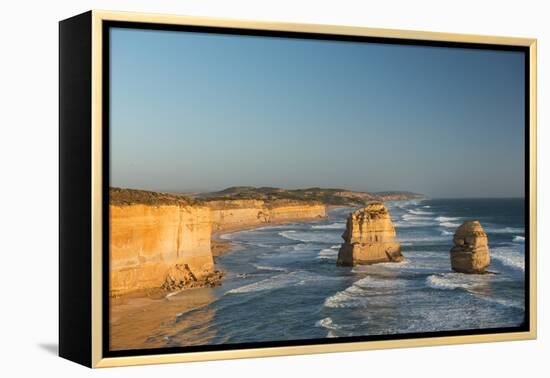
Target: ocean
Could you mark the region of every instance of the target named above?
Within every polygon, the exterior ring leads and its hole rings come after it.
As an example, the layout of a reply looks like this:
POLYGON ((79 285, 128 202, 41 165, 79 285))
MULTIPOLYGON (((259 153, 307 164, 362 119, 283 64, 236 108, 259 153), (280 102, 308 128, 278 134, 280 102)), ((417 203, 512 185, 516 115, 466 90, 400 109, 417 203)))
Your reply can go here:
POLYGON ((386 203, 391 214, 405 259, 402 263, 384 263, 366 266, 346 267, 335 266, 346 218, 353 208, 338 208, 330 210, 328 220, 269 226, 221 235, 222 239, 235 243, 235 247, 217 259, 216 264, 226 274, 222 286, 213 289, 213 300, 206 305, 178 315, 170 333, 163 335, 167 346, 241 343, 426 332, 454 330, 469 330, 521 326, 525 315, 525 256, 524 199, 428 199, 386 203), (489 270, 495 274, 471 275, 451 271, 449 254, 455 229, 466 219, 478 219, 488 235, 491 258, 489 270))

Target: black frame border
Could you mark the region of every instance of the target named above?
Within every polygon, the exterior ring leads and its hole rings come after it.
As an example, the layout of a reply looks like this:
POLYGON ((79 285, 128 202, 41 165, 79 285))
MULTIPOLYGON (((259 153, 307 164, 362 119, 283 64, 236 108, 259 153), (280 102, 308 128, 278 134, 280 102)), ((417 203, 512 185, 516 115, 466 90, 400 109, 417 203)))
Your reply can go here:
POLYGON ((102 178, 102 225, 103 229, 102 254, 102 284, 103 288, 102 299, 102 358, 199 352, 282 347, 295 347, 321 344, 326 345, 359 342, 395 340, 422 339, 440 337, 484 335, 530 331, 530 246, 531 238, 530 221, 531 217, 530 158, 530 106, 531 96, 530 69, 531 63, 530 48, 525 46, 422 40, 319 33, 282 31, 239 28, 167 24, 125 21, 102 21, 102 105, 103 109, 102 120, 103 127, 102 140, 102 178), (523 325, 515 327, 446 331, 349 337, 293 340, 191 346, 144 349, 121 350, 111 351, 109 347, 110 336, 109 329, 109 270, 109 252, 110 248, 109 233, 110 227, 109 200, 110 166, 110 28, 142 29, 150 30, 265 37, 371 43, 410 46, 439 47, 522 52, 524 56, 524 116, 525 120, 524 141, 524 183, 525 259, 525 319, 523 325))

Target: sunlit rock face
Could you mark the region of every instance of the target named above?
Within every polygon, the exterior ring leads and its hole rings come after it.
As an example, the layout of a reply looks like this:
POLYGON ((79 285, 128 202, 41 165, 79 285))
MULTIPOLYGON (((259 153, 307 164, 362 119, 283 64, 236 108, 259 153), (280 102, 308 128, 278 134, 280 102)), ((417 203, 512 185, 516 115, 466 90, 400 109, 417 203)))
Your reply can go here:
POLYGON ((461 273, 480 274, 485 272, 490 263, 490 255, 488 245, 488 238, 479 221, 467 221, 457 228, 453 239, 454 245, 450 251, 451 265, 453 270, 461 273))
POLYGON ((215 269, 211 245, 211 239, 214 232, 237 230, 272 223, 320 219, 326 217, 326 206, 322 204, 281 201, 267 204, 263 201, 245 200, 210 202, 205 205, 193 205, 177 199, 163 202, 137 203, 110 204, 110 296, 121 295, 140 290, 161 289, 172 291, 195 287, 214 286, 220 284, 223 274, 215 269))
POLYGON ((216 274, 210 245, 211 235, 210 209, 205 207, 176 205, 160 205, 156 206, 139 204, 124 206, 110 206, 110 295, 122 294, 137 290, 166 287, 173 288, 194 285, 206 280, 211 281, 211 275, 216 274), (194 279, 180 279, 179 266, 185 267, 185 271, 194 279))
POLYGON ((386 262, 398 262, 403 260, 400 243, 396 239, 396 232, 389 213, 383 203, 372 203, 366 207, 357 210, 350 214, 347 220, 346 230, 342 236, 344 242, 341 246, 339 251, 337 265, 348 266, 386 262))

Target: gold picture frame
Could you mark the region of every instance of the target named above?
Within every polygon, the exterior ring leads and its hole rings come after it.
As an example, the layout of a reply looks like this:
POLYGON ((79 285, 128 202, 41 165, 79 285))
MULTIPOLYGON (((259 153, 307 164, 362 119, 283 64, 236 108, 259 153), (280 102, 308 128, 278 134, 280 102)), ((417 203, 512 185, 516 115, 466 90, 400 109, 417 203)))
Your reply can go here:
POLYGON ((537 200, 536 161, 537 154, 536 63, 537 39, 370 28, 343 26, 267 22, 167 15, 93 10, 60 23, 60 71, 61 185, 62 189, 61 200, 60 293, 60 356, 91 367, 106 367, 290 355, 473 343, 535 339, 537 334, 536 279, 537 200), (528 297, 529 331, 516 332, 351 342, 277 347, 270 347, 114 357, 104 356, 104 307, 106 303, 104 292, 104 219, 103 206, 105 194, 103 183, 104 162, 103 127, 105 116, 103 112, 104 26, 106 22, 124 22, 173 26, 190 26, 285 32, 310 33, 325 35, 350 36, 405 40, 488 45, 519 46, 528 50, 528 87, 529 157, 528 175, 529 181, 529 207, 528 211, 529 243, 525 253, 529 255, 528 276, 528 297), (78 153, 69 146, 77 137, 90 148, 80 153, 87 154, 90 164, 82 174, 87 177, 81 188, 90 187, 85 192, 63 187, 66 179, 82 167, 72 167, 68 161, 70 152, 78 153), (76 215, 68 208, 78 200, 86 211, 79 216, 89 216, 87 222, 74 222, 76 215), (69 66, 75 59, 85 65, 82 72, 67 73, 69 66), (74 351, 80 340, 89 341, 89 345, 79 351, 74 351), (83 121, 90 124, 80 133, 77 129, 83 121), (76 299, 77 290, 88 291, 90 295, 79 293, 84 298, 76 299), (70 112, 76 106, 84 111, 77 114, 70 112), (83 251, 81 257, 69 256, 83 251), (74 240, 66 240, 70 232, 74 240), (74 84, 80 85, 75 93, 74 84))

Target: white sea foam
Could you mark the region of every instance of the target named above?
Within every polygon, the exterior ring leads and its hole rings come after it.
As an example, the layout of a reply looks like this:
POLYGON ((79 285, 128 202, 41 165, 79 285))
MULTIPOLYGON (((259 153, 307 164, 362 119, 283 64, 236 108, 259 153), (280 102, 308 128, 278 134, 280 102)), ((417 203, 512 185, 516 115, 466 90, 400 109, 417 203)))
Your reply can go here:
POLYGON ((345 229, 346 224, 344 223, 336 222, 336 223, 321 225, 312 225, 311 229, 345 229))
POLYGON ((389 206, 407 210, 408 210, 409 207, 413 207, 418 205, 420 201, 416 200, 409 200, 407 201, 389 201, 385 203, 389 206))
POLYGON ((364 289, 388 289, 401 288, 406 287, 408 281, 404 279, 394 278, 380 278, 371 276, 367 276, 355 282, 352 287, 355 286, 364 289))
POLYGON ((502 279, 497 276, 491 275, 473 275, 458 273, 443 273, 429 276, 426 280, 426 284, 433 289, 446 290, 451 290, 460 289, 464 290, 478 298, 505 306, 510 307, 523 308, 524 306, 516 301, 504 298, 500 298, 490 295, 486 295, 492 291, 486 289, 492 280, 502 279))
POLYGON ((423 208, 431 208, 431 206, 430 205, 427 205, 423 206, 423 208))
POLYGON ((497 260, 503 264, 510 267, 525 271, 525 256, 521 253, 510 248, 502 247, 498 247, 490 250, 490 255, 491 259, 497 260))
POLYGON ((393 222, 395 227, 400 228, 422 227, 434 225, 433 220, 429 217, 417 216, 419 215, 404 214, 401 220, 394 219, 393 222))
POLYGON ((508 299, 491 297, 483 296, 482 298, 487 301, 499 304, 508 307, 512 307, 524 310, 525 307, 524 304, 514 300, 508 299))
POLYGON ((459 223, 447 222, 440 222, 440 226, 450 228, 456 228, 460 226, 460 224, 459 223))
POLYGON ((315 325, 317 327, 321 327, 326 329, 333 330, 339 329, 342 327, 340 327, 334 323, 332 319, 330 317, 326 317, 316 322, 315 325))
POLYGON ((500 228, 489 226, 491 227, 486 227, 485 230, 488 233, 508 233, 515 234, 524 233, 524 228, 510 227, 506 227, 500 228))
POLYGON ((374 265, 359 265, 352 268, 352 273, 366 273, 371 272, 374 270, 378 270, 381 268, 392 270, 399 270, 410 267, 413 267, 413 265, 409 259, 405 259, 399 262, 392 262, 378 263, 374 265))
POLYGON ((423 226, 429 225, 425 222, 420 222, 400 221, 394 221, 394 226, 397 228, 407 228, 423 226))
POLYGON ((514 242, 522 243, 525 242, 525 237, 523 236, 515 235, 513 239, 514 242))
POLYGON ((262 265, 256 264, 252 264, 256 269, 261 270, 276 271, 280 271, 284 272, 288 270, 286 269, 281 267, 271 266, 262 265))
POLYGON ((338 292, 324 301, 324 306, 330 308, 358 308, 367 306, 367 298, 358 295, 352 291, 358 289, 353 286, 343 291, 338 292))
POLYGON ((339 235, 335 235, 327 233, 312 232, 304 231, 297 231, 292 230, 288 231, 284 231, 277 233, 281 236, 288 239, 296 241, 306 242, 310 242, 331 243, 339 242, 339 235))
POLYGON ((468 275, 460 273, 446 273, 442 274, 439 274, 427 276, 426 283, 429 287, 436 289, 447 290, 461 289, 470 290, 487 282, 479 277, 485 277, 480 275, 468 275))
POLYGON ((441 222, 447 222, 460 220, 460 217, 451 217, 439 216, 435 218, 436 221, 441 222))
POLYGON ((301 244, 284 245, 279 247, 278 250, 283 252, 287 252, 291 251, 295 252, 304 251, 310 250, 315 248, 316 247, 312 244, 306 243, 299 243, 301 244))
POLYGON ((414 210, 412 209, 407 211, 410 213, 416 215, 430 215, 434 213, 432 212, 420 210, 414 210))
POLYGON ((305 271, 295 271, 295 272, 280 274, 258 282, 232 289, 227 292, 229 294, 242 294, 260 291, 281 289, 286 287, 300 285, 306 282, 318 280, 322 279, 322 276, 305 271))
POLYGON ((335 308, 363 308, 368 306, 368 294, 374 291, 378 292, 396 289, 401 290, 408 284, 406 280, 393 277, 389 278, 378 278, 370 276, 367 276, 357 281, 349 287, 327 298, 324 303, 324 307, 335 308))
POLYGON ((327 248, 329 249, 322 249, 319 253, 317 257, 319 259, 324 259, 335 260, 337 259, 338 251, 338 250, 331 248, 327 248))
POLYGON ((451 231, 443 230, 441 233, 442 236, 447 236, 455 234, 451 231))
POLYGON ((253 231, 266 231, 284 229, 282 230, 292 228, 293 224, 283 224, 281 225, 276 225, 268 226, 264 226, 253 229, 253 231))
POLYGON ((411 214, 407 213, 402 215, 402 219, 406 221, 417 221, 415 220, 424 221, 431 221, 431 217, 423 216, 415 214, 411 214))

